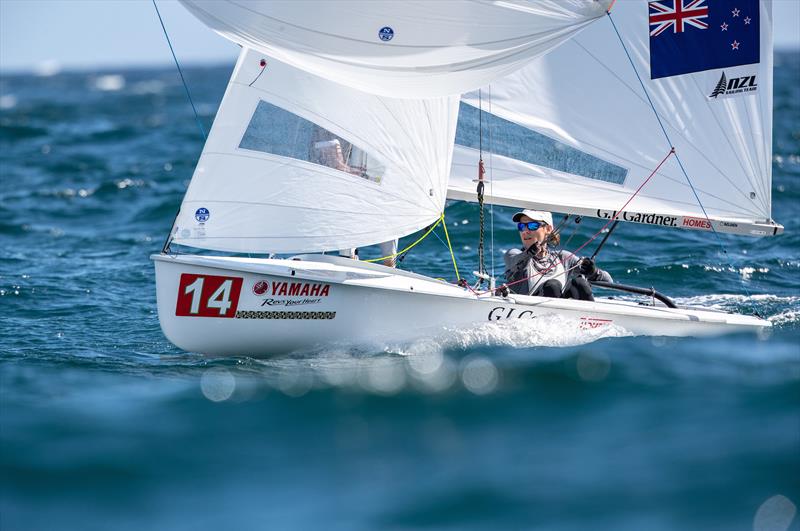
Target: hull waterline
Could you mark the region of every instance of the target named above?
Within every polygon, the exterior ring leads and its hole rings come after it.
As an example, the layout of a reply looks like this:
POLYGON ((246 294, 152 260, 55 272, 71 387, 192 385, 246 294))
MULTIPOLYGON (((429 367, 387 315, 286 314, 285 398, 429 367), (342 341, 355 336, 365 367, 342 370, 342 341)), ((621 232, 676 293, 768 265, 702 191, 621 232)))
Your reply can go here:
POLYGON ((614 325, 634 335, 677 336, 706 336, 745 331, 760 332, 772 326, 769 322, 753 317, 699 309, 671 309, 660 306, 644 306, 634 302, 606 299, 593 302, 522 296, 501 297, 488 295, 478 296, 466 289, 441 281, 407 272, 332 256, 308 255, 290 259, 257 259, 184 255, 152 255, 155 264, 159 321, 166 337, 180 349, 212 355, 268 356, 339 342, 353 344, 392 340, 409 340, 441 332, 444 328, 473 326, 480 323, 516 319, 535 319, 548 315, 560 315, 582 328, 597 328, 614 325))

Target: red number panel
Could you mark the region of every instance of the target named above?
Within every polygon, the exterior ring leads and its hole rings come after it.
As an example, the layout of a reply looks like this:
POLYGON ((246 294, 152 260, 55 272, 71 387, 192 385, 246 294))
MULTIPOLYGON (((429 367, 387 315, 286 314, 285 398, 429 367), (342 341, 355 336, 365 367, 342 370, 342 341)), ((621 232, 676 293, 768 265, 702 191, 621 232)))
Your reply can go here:
POLYGON ((176 316, 214 317, 223 318, 233 318, 236 313, 243 279, 239 277, 231 277, 191 274, 181 274, 177 297, 176 316))

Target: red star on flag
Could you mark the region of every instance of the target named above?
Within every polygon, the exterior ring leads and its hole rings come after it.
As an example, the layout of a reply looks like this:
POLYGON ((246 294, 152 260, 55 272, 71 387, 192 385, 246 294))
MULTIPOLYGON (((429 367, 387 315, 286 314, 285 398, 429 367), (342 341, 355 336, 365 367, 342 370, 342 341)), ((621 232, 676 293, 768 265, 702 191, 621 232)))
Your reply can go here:
POLYGON ((740 43, 738 41, 734 40, 734 42, 730 45, 732 46, 732 50, 737 50, 739 49, 739 45, 740 43))

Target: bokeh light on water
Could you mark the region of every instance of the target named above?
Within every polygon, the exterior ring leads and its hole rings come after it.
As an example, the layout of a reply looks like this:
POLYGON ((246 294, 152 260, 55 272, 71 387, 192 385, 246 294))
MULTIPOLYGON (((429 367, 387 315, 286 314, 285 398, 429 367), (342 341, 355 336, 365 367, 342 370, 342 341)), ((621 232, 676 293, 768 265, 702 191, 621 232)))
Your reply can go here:
POLYGON ((200 382, 201 391, 205 397, 214 402, 220 402, 229 399, 233 394, 236 388, 236 380, 233 374, 226 369, 222 368, 212 368, 205 371, 201 377, 200 382))
POLYGON ((754 517, 753 526, 753 531, 787 531, 795 518, 797 511, 795 504, 785 496, 779 494, 771 497, 761 504, 754 517))
POLYGON ((461 364, 461 379, 466 389, 475 394, 482 395, 488 394, 494 391, 498 384, 499 374, 497 369, 490 359, 485 357, 474 355, 465 358, 461 364))

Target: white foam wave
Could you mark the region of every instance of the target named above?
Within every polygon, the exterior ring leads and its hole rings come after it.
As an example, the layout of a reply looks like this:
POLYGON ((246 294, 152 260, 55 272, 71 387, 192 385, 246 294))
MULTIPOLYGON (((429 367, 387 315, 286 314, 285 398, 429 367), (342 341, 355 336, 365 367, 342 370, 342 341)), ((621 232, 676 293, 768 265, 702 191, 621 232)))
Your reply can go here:
POLYGON ((696 306, 728 312, 738 312, 755 309, 769 321, 778 326, 791 326, 800 321, 800 296, 782 296, 767 294, 761 294, 748 296, 739 294, 712 294, 708 295, 674 299, 679 305, 696 306))
POLYGON ((466 328, 448 329, 436 338, 444 348, 472 348, 482 346, 507 346, 517 348, 544 347, 565 347, 585 344, 607 337, 622 337, 632 335, 624 329, 613 324, 593 329, 584 329, 580 320, 557 315, 549 315, 529 320, 513 320, 489 322, 466 328))
POLYGON ((6 110, 14 108, 17 104, 17 98, 13 95, 9 94, 0 95, 0 110, 6 110))
POLYGON ((105 91, 118 91, 125 87, 125 78, 121 75, 102 75, 93 80, 93 86, 96 90, 105 91))
POLYGON ((153 94, 160 94, 164 91, 166 84, 159 80, 148 80, 146 81, 142 81, 134 84, 131 89, 133 93, 138 95, 153 94))
POLYGON ((743 304, 752 303, 776 305, 788 306, 792 306, 800 304, 800 296, 782 296, 767 294, 746 295, 736 294, 710 294, 698 296, 675 298, 675 302, 683 305, 707 307, 712 309, 729 310, 743 304))
POLYGON ((800 310, 788 310, 769 317, 767 319, 775 325, 785 325, 792 324, 800 322, 800 310))

